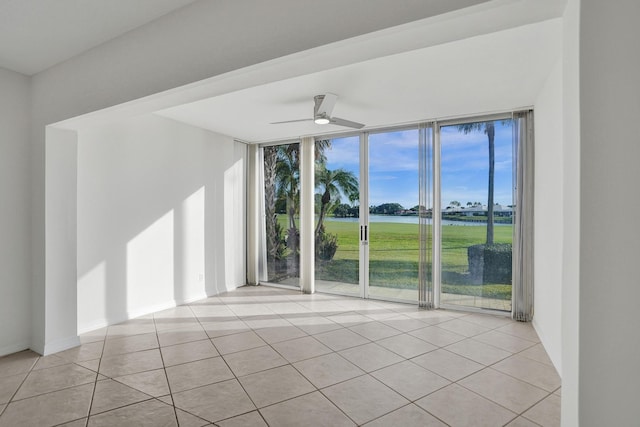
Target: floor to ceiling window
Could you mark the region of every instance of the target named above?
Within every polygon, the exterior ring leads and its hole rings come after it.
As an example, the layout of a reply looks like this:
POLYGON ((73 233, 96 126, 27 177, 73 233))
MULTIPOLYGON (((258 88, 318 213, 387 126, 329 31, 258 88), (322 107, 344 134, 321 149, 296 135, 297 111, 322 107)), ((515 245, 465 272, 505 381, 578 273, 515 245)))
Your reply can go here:
POLYGON ((359 238, 360 220, 360 138, 356 136, 341 138, 316 140, 315 146, 316 155, 315 164, 315 217, 315 281, 316 289, 322 292, 328 292, 348 295, 361 296, 360 285, 360 242, 359 238))
MULTIPOLYGON (((425 166, 427 162, 420 162, 420 130, 416 127, 411 128, 316 141, 315 184, 316 225, 315 230, 315 286, 318 291, 390 300, 417 301, 421 274, 421 240, 420 211, 420 168, 425 166)), ((422 217, 427 214, 423 206, 422 217)))
MULTIPOLYGON (((511 311, 512 301, 514 222, 516 210, 514 203, 514 136, 512 114, 504 114, 487 118, 428 123, 427 125, 348 134, 338 137, 316 138, 314 167, 315 183, 314 253, 315 287, 317 291, 381 299, 417 302, 426 307, 452 306, 511 311)), ((299 287, 299 143, 263 147, 265 221, 263 227, 266 274, 262 274, 263 281, 299 287)))
POLYGON ((513 158, 512 125, 510 119, 454 123, 439 127, 441 157, 440 161, 441 225, 440 254, 441 304, 446 304, 511 311, 512 289, 513 196, 513 158))
POLYGON ((300 173, 300 143, 291 143, 286 144, 265 146, 262 150, 264 219, 262 226, 263 232, 263 257, 266 261, 260 276, 262 281, 277 284, 299 287, 299 243, 300 173))
POLYGON ((370 134, 368 139, 369 157, 369 181, 368 190, 369 261, 368 294, 372 297, 386 299, 418 301, 419 263, 420 255, 419 198, 419 130, 415 128, 406 130, 375 133, 370 134))

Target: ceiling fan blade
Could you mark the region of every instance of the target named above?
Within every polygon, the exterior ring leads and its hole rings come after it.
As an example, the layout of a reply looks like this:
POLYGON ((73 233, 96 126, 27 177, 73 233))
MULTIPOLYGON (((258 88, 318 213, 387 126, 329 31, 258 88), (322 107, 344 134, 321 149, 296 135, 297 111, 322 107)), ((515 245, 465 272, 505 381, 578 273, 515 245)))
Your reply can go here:
POLYGON ((271 124, 282 124, 298 122, 311 121, 313 121, 313 119, 295 119, 297 120, 293 120, 274 122, 269 123, 271 124))
POLYGON ((331 117, 330 120, 330 124, 333 124, 341 126, 350 127, 354 128, 359 129, 363 128, 365 125, 360 123, 343 119, 336 117, 331 117))
POLYGON ((330 117, 333 110, 337 101, 338 97, 337 95, 330 93, 326 93, 323 99, 316 112, 319 115, 324 114, 330 117))

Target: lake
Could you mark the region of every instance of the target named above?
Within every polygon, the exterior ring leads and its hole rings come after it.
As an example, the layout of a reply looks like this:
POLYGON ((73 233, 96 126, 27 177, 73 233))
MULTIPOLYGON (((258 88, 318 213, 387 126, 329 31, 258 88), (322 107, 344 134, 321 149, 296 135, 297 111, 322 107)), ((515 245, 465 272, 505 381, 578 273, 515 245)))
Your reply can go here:
MULTIPOLYGON (((405 216, 383 215, 369 215, 369 222, 392 223, 414 224, 418 224, 418 216, 405 216)), ((470 222, 460 221, 442 220, 442 225, 469 226, 486 226, 486 222, 470 222)), ((326 217, 324 221, 347 222, 359 222, 359 218, 342 218, 326 217)), ((511 226, 511 224, 502 224, 494 223, 494 226, 511 226)), ((427 224, 432 224, 432 218, 427 218, 427 224)))

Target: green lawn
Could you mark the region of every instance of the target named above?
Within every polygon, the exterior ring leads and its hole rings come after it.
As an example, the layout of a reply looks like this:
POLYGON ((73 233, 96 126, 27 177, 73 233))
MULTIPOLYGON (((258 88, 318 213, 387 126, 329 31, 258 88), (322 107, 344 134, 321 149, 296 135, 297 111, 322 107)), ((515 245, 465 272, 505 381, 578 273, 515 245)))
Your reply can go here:
MULTIPOLYGON (((376 286, 416 289, 417 285, 419 248, 418 224, 386 223, 370 223, 369 250, 370 284, 376 286)), ((468 275, 467 246, 484 243, 486 236, 486 228, 482 226, 457 226, 449 225, 443 227, 442 268, 443 292, 490 297, 500 299, 511 299, 511 284, 496 284, 474 285, 469 284, 468 275)), ((359 225, 355 222, 347 222, 333 221, 329 218, 325 223, 325 231, 337 235, 338 249, 333 260, 316 266, 316 279, 358 284, 359 234, 359 225)), ((494 237, 495 243, 512 243, 512 226, 496 226, 494 237)), ((286 224, 286 217, 282 215, 279 220, 286 224)))

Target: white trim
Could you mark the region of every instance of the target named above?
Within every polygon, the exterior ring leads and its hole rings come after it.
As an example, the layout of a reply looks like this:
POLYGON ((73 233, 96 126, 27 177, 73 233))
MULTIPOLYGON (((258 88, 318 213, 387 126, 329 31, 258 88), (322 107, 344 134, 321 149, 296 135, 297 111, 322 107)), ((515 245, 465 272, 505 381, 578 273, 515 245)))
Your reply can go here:
POLYGON ((432 221, 432 274, 434 298, 434 308, 440 308, 441 292, 441 241, 442 237, 441 232, 441 160, 441 155, 440 124, 437 122, 433 122, 433 198, 432 221))
POLYGON ((304 293, 313 294, 315 291, 315 235, 314 231, 315 207, 315 176, 315 139, 311 137, 302 138, 300 150, 300 287, 304 293))
POLYGON ((369 170, 369 132, 360 132, 359 138, 360 160, 360 198, 359 202, 360 206, 359 213, 360 218, 359 223, 362 235, 360 239, 359 252, 359 292, 361 298, 369 298, 369 215, 369 178, 368 174, 369 170))
POLYGON ((13 344, 6 346, 0 347, 0 357, 11 354, 30 349, 30 345, 29 344, 25 342, 26 343, 21 343, 13 344))
POLYGON ((247 212, 247 221, 246 225, 247 241, 246 249, 247 263, 246 282, 250 285, 256 285, 259 281, 259 262, 260 256, 259 249, 261 240, 259 235, 261 218, 260 215, 261 210, 259 196, 262 193, 258 190, 260 185, 259 178, 259 169, 261 166, 259 162, 259 155, 260 147, 253 145, 248 146, 247 179, 247 190, 246 194, 247 212))
POLYGON ((113 318, 102 318, 81 327, 78 327, 78 334, 80 335, 84 333, 112 325, 113 325, 161 311, 173 308, 208 298, 218 294, 208 295, 204 293, 199 293, 191 297, 179 300, 175 300, 168 302, 139 308, 133 311, 127 312, 125 316, 121 316, 113 318))
POLYGON ((77 336, 73 336, 56 340, 45 344, 44 350, 42 355, 45 356, 56 353, 75 347, 79 346, 81 343, 79 337, 77 336))

